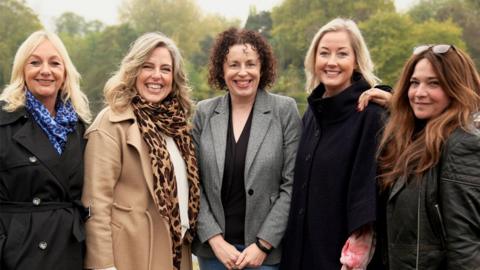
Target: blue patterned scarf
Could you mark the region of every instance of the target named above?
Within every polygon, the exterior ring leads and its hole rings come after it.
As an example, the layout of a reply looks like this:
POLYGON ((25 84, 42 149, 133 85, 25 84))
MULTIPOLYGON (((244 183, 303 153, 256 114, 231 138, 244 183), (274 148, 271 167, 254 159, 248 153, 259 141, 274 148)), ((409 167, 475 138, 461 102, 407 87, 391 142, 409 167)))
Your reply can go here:
POLYGON ((53 119, 47 108, 28 90, 26 90, 26 109, 33 117, 36 122, 46 134, 49 140, 59 155, 61 155, 66 144, 68 134, 74 131, 78 120, 78 117, 70 101, 65 103, 58 97, 55 107, 56 115, 53 119))

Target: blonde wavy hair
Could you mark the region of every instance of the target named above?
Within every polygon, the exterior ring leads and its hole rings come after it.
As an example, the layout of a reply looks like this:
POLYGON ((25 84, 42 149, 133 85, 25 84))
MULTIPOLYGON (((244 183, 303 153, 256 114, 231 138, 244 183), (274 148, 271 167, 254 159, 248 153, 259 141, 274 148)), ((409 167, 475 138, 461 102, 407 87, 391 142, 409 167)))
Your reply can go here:
POLYGON ((320 78, 315 73, 315 63, 318 45, 325 34, 332 32, 336 32, 345 31, 350 38, 351 44, 355 55, 356 67, 356 71, 362 74, 365 80, 372 86, 380 82, 380 79, 375 76, 373 72, 374 68, 374 65, 372 61, 365 41, 358 27, 355 22, 349 19, 337 18, 324 25, 315 35, 307 52, 304 63, 306 78, 306 83, 305 87, 307 92, 309 93, 321 83, 320 78))
POLYGON ((123 110, 131 103, 132 99, 137 93, 135 86, 136 80, 141 70, 142 65, 144 64, 155 48, 162 47, 166 48, 170 53, 173 63, 173 87, 171 95, 176 96, 182 108, 188 117, 192 114, 192 102, 189 95, 191 91, 186 74, 184 70, 184 66, 183 59, 178 48, 172 40, 161 33, 157 32, 151 32, 140 36, 133 44, 127 54, 123 59, 119 68, 107 82, 104 88, 104 92, 106 103, 115 111, 119 111, 123 110))
POLYGON ((379 148, 380 184, 383 189, 390 187, 401 176, 413 175, 418 179, 429 169, 433 167, 439 162, 443 145, 451 133, 457 128, 461 128, 467 131, 472 131, 473 123, 473 116, 480 108, 480 78, 473 62, 469 56, 459 49, 452 47, 447 53, 437 54, 430 49, 417 55, 412 55, 404 67, 392 98, 390 109, 391 113, 383 134, 379 148), (419 121, 415 116, 409 102, 408 93, 410 86, 410 80, 417 64, 421 59, 426 59, 430 62, 444 92, 451 100, 449 106, 439 115, 427 121, 419 121))
POLYGON ((76 112, 83 121, 87 123, 91 121, 91 114, 87 97, 80 89, 80 75, 73 64, 63 43, 56 34, 43 30, 33 33, 22 43, 16 53, 13 64, 10 83, 5 88, 0 96, 0 100, 7 102, 2 109, 11 112, 25 106, 25 92, 26 84, 24 72, 24 68, 28 59, 38 46, 45 41, 49 41, 55 48, 64 62, 65 70, 65 79, 59 91, 62 102, 71 101, 76 112))

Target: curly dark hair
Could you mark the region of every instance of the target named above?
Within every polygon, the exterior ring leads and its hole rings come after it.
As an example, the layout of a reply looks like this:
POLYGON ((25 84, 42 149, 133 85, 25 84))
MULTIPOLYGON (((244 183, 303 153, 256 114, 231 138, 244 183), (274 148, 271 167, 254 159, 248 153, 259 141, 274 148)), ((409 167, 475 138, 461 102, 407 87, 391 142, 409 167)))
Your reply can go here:
POLYGON ((272 48, 268 43, 264 37, 255 31, 247 29, 240 29, 232 27, 218 35, 211 50, 209 61, 209 70, 208 83, 214 88, 221 90, 227 89, 226 83, 224 77, 223 65, 231 47, 238 44, 250 44, 258 54, 261 65, 259 86, 259 89, 264 89, 271 86, 274 83, 276 75, 276 60, 274 56, 272 48))

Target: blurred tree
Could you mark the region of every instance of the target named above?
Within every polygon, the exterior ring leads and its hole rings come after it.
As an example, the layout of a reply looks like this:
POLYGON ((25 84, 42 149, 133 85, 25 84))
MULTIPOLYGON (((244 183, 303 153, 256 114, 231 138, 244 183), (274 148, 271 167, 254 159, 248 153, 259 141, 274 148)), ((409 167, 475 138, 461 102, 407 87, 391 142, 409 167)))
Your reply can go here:
POLYGON ((11 69, 15 53, 21 43, 33 32, 42 28, 42 27, 37 15, 27 6, 24 0, 0 0, 0 88, 3 88, 10 80, 11 69))
POLYGON ((344 0, 333 1, 325 0, 286 0, 279 6, 274 8, 272 12, 273 27, 272 32, 273 40, 273 44, 279 56, 279 61, 281 69, 286 69, 292 64, 299 68, 303 68, 303 59, 311 40, 320 27, 333 18, 338 17, 351 18, 358 22, 365 20, 378 12, 395 12, 394 0, 360 0, 356 1, 344 0))
MULTIPOLYGON (((478 68, 480 68, 480 20, 478 19, 480 15, 480 1, 476 0, 421 0, 419 4, 410 9, 409 13, 414 20, 418 22, 423 22, 434 19, 440 21, 446 21, 451 20, 462 28, 462 36, 467 46, 467 50, 475 62, 478 68)), ((448 42, 440 40, 440 44, 448 42)))
POLYGON ((73 57, 76 65, 79 71, 82 75, 82 88, 90 99, 91 107, 93 112, 98 112, 103 106, 103 89, 106 82, 119 67, 121 61, 125 55, 131 44, 139 35, 129 24, 121 24, 120 25, 110 26, 99 32, 90 32, 86 35, 81 43, 73 46, 68 49, 76 50, 73 57), (75 46, 79 49, 74 49, 75 46))
POLYGON ((476 0, 466 0, 468 4, 469 4, 471 8, 476 9, 474 10, 478 13, 476 14, 480 13, 480 1, 476 0))
POLYGON ((286 0, 279 6, 274 8, 271 14, 273 24, 272 33, 273 39, 272 44, 278 57, 279 68, 283 70, 292 65, 303 70, 303 59, 309 45, 310 40, 322 24, 326 22, 325 11, 321 6, 321 1, 298 0, 286 0))
POLYGON ((99 32, 103 30, 105 26, 101 21, 97 20, 88 21, 84 18, 76 13, 70 12, 65 12, 55 19, 55 31, 60 35, 73 37, 76 36, 83 36, 91 32, 99 32))
POLYGON ((200 51, 196 52, 191 58, 191 63, 196 67, 202 67, 208 65, 208 61, 209 53, 214 41, 213 37, 209 35, 206 35, 200 42, 200 51))
POLYGON ((432 20, 418 23, 414 22, 408 14, 388 13, 378 13, 359 25, 361 29, 365 39, 367 41, 372 58, 376 66, 376 73, 385 83, 393 86, 395 83, 405 62, 410 56, 414 47, 422 44, 443 43, 457 44, 461 48, 465 47, 461 37, 461 29, 451 21, 440 22, 432 20))
POLYGON ((209 86, 207 81, 208 73, 208 67, 206 66, 201 67, 192 65, 191 63, 187 62, 186 67, 187 73, 189 76, 189 81, 193 89, 192 96, 195 101, 198 101, 209 98, 219 95, 224 94, 224 92, 219 90, 214 89, 209 86))
POLYGON ((162 32, 176 41, 181 49, 183 49, 185 54, 189 54, 199 49, 196 41, 197 36, 196 29, 199 23, 200 12, 194 0, 180 0, 176 1, 170 0, 125 0, 120 10, 120 17, 122 22, 131 24, 136 31, 140 33, 147 32, 158 31, 162 32))
MULTIPOLYGON (((140 33, 154 31, 161 31, 173 39, 182 50, 184 56, 188 58, 200 51, 200 41, 208 34, 213 35, 232 24, 224 18, 217 16, 204 16, 201 11, 195 0, 126 0, 120 9, 121 21, 130 23, 136 31, 140 33)), ((238 21, 233 21, 233 24, 238 24, 238 21)))
POLYGON ((287 69, 279 70, 277 77, 276 84, 273 86, 272 91, 279 94, 289 96, 296 100, 299 111, 303 114, 306 108, 307 102, 306 103, 307 92, 304 90, 305 78, 303 70, 296 67, 291 64, 287 69))
POLYGON ((247 29, 251 29, 257 31, 263 35, 263 36, 269 40, 271 39, 272 21, 271 17, 271 13, 268 11, 262 11, 259 13, 257 13, 256 9, 254 6, 250 7, 249 15, 246 22, 245 27, 247 29))
POLYGON ((66 12, 55 19, 55 26, 57 34, 65 34, 71 36, 83 35, 85 32, 87 24, 86 20, 83 17, 72 12, 66 12))

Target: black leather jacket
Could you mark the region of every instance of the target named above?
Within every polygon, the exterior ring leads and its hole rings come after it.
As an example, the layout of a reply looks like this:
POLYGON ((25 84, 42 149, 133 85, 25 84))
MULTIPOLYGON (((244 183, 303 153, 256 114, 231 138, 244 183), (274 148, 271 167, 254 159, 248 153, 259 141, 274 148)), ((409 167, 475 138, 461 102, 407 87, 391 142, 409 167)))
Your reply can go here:
POLYGON ((448 139, 443 150, 440 164, 428 171, 420 182, 414 180, 408 181, 404 178, 399 179, 391 189, 386 200, 386 240, 388 253, 385 257, 390 269, 480 269, 480 133, 477 129, 471 134, 457 128, 448 139))

